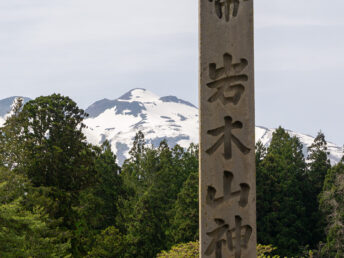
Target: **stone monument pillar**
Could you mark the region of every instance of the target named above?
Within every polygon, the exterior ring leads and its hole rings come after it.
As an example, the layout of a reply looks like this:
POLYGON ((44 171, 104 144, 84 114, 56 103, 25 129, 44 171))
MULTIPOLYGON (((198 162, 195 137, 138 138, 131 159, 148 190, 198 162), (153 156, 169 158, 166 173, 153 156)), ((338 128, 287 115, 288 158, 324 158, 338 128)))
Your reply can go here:
POLYGON ((253 23, 253 0, 200 0, 200 6, 200 251, 201 257, 225 258, 256 257, 256 200, 255 157, 254 64, 253 23))

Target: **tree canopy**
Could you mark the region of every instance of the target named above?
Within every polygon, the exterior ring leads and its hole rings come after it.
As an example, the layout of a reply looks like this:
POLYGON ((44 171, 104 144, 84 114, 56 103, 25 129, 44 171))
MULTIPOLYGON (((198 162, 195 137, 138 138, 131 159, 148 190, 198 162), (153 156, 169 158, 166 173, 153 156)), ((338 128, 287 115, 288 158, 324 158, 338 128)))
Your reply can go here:
MULTIPOLYGON (((116 143, 105 141, 99 146, 94 146, 86 142, 83 121, 88 115, 70 98, 57 94, 34 99, 23 106, 21 99, 17 100, 4 126, 0 128, 0 257, 127 257, 174 257, 179 254, 195 258, 198 254, 199 221, 198 210, 198 146, 193 144, 186 148, 170 146, 165 139, 156 147, 148 145, 142 132, 137 132, 127 160, 120 167, 112 150, 116 143)), ((280 126, 274 133, 270 146, 264 146, 260 141, 256 146, 257 188, 257 223, 260 258, 270 254, 276 257, 311 257, 312 253, 320 257, 342 257, 344 252, 343 217, 343 189, 344 160, 335 166, 330 165, 325 135, 320 132, 308 150, 307 161, 304 156, 304 149, 299 139, 292 136, 280 126)))

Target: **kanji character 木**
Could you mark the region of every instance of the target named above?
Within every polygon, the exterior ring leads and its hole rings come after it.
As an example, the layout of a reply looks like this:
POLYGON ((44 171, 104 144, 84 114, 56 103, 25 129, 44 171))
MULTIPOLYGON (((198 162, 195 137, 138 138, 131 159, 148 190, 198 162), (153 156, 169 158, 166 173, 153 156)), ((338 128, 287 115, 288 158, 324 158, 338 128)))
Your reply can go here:
POLYGON ((225 125, 207 132, 208 134, 213 136, 217 136, 221 135, 221 137, 217 140, 215 144, 207 150, 206 151, 207 154, 212 155, 223 143, 224 147, 224 157, 228 160, 232 158, 232 142, 234 143, 243 154, 248 154, 251 150, 243 144, 236 136, 232 134, 232 130, 235 129, 240 129, 244 126, 243 125, 240 121, 233 122, 232 117, 228 116, 224 117, 225 125))

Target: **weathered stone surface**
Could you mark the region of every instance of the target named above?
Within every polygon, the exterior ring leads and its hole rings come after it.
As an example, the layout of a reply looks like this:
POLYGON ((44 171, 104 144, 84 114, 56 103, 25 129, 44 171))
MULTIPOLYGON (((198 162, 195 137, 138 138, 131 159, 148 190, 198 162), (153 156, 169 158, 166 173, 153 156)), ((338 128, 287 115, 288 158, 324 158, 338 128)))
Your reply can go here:
POLYGON ((200 238, 201 257, 256 257, 256 190, 255 167, 255 138, 254 93, 253 13, 253 0, 200 0, 200 145, 200 238))

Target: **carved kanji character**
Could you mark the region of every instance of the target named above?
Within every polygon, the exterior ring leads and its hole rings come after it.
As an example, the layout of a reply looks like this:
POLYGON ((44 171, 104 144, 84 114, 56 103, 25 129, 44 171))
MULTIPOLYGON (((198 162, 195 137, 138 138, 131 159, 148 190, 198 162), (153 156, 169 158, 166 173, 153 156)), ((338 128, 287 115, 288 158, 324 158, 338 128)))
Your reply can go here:
POLYGON ((209 256, 209 255, 213 254, 214 251, 216 251, 216 257, 222 257, 222 243, 223 245, 226 241, 224 238, 226 233, 229 229, 229 225, 224 223, 226 222, 225 221, 221 219, 215 219, 216 224, 220 226, 216 229, 210 232, 207 232, 207 235, 212 238, 212 240, 209 245, 205 252, 205 254, 209 256))
POLYGON ((232 173, 228 171, 224 171, 223 180, 223 187, 224 195, 223 197, 215 198, 216 194, 216 190, 213 186, 208 186, 207 192, 207 196, 206 200, 207 204, 213 207, 215 207, 231 199, 238 197, 240 197, 238 202, 240 207, 244 207, 247 205, 250 188, 249 184, 243 183, 240 184, 240 190, 235 192, 232 192, 232 182, 234 177, 232 173))
POLYGON ((228 249, 231 251, 235 250, 235 258, 240 258, 241 256, 241 252, 242 248, 246 249, 252 233, 252 227, 248 225, 246 225, 242 226, 242 218, 239 216, 235 216, 235 228, 228 231, 227 232, 227 239, 228 249))
POLYGON ((210 256, 215 252, 217 257, 222 257, 222 248, 223 244, 227 242, 227 247, 230 252, 235 252, 235 258, 241 258, 242 248, 246 249, 252 233, 252 227, 248 225, 242 226, 242 218, 239 216, 235 216, 235 226, 232 230, 230 227, 223 219, 215 219, 216 223, 219 227, 212 231, 207 233, 208 236, 212 238, 211 242, 205 252, 205 255, 210 256))
POLYGON ((247 74, 242 74, 243 70, 247 67, 248 63, 246 59, 241 59, 239 63, 233 64, 232 56, 226 53, 223 57, 224 63, 224 67, 218 68, 216 64, 214 63, 209 64, 209 77, 213 80, 206 85, 210 88, 216 89, 216 92, 207 100, 212 103, 217 100, 221 101, 223 105, 230 103, 236 105, 240 102, 241 97, 245 90, 243 83, 249 80, 247 74), (227 96, 228 92, 233 94, 231 96, 227 96))
POLYGON ((232 130, 235 129, 240 129, 244 126, 243 125, 240 121, 233 122, 232 117, 228 116, 227 115, 224 119, 225 121, 225 125, 221 127, 211 130, 210 130, 206 133, 213 136, 217 136, 221 135, 221 137, 217 140, 215 144, 206 151, 206 153, 210 155, 214 153, 223 143, 224 147, 224 156, 227 160, 232 158, 232 142, 236 145, 243 154, 248 154, 251 150, 243 144, 236 136, 232 134, 232 130))
MULTIPOLYGON (((231 18, 235 18, 238 14, 240 4, 240 0, 216 0, 214 1, 215 5, 215 12, 219 19, 222 19, 224 15, 226 20, 228 22, 231 18)), ((209 2, 213 2, 213 0, 209 0, 209 2)), ((242 0, 245 1, 249 1, 247 0, 242 0)))

